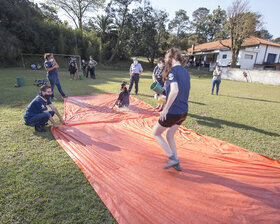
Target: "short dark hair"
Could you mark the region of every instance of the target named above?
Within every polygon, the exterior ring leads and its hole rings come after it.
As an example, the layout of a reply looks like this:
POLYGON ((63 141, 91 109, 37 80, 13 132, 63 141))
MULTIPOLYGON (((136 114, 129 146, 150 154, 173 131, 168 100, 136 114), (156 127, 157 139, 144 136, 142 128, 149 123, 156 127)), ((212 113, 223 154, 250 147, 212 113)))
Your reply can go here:
POLYGON ((42 92, 46 92, 47 88, 48 89, 52 87, 48 85, 44 85, 40 87, 40 91, 42 92))
POLYGON ((157 60, 157 62, 163 62, 164 64, 164 58, 163 57, 159 57, 157 60))

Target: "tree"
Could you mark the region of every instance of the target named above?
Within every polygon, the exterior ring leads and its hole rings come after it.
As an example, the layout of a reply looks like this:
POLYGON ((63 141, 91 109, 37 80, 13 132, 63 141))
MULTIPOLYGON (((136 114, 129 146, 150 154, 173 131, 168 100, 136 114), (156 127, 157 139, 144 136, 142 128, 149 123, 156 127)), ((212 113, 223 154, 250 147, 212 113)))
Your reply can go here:
POLYGON ((212 41, 220 39, 224 39, 228 37, 229 36, 224 27, 227 21, 226 12, 226 11, 221 9, 219 5, 218 8, 214 10, 212 14, 208 15, 208 21, 209 19, 207 34, 207 41, 212 41))
POLYGON ((83 28, 84 22, 86 15, 86 13, 95 11, 101 7, 102 7, 105 1, 106 0, 48 0, 52 3, 51 4, 63 10, 70 19, 74 22, 75 26, 81 30, 81 32, 83 32, 83 28))
POLYGON ((56 8, 48 5, 49 4, 44 3, 40 3, 40 8, 41 10, 45 21, 47 21, 47 22, 55 24, 58 23, 62 24, 62 22, 59 18, 57 14, 57 12, 56 8))
POLYGON ((96 17, 94 21, 90 21, 89 26, 90 27, 97 32, 97 35, 100 39, 100 56, 99 60, 100 62, 103 61, 103 56, 107 57, 106 56, 106 55, 109 50, 112 49, 113 45, 110 43, 114 43, 116 41, 112 40, 117 38, 116 32, 117 27, 116 26, 113 22, 113 19, 107 14, 105 15, 99 15, 96 17), (110 49, 104 49, 104 47, 105 45, 105 48, 110 48, 110 49), (104 54, 105 52, 105 56, 104 54))
POLYGON ((192 17, 193 15, 192 25, 197 36, 197 42, 199 43, 203 43, 207 42, 207 39, 209 27, 209 16, 208 16, 210 11, 206 8, 201 7, 199 8, 193 12, 192 17))
POLYGON ((273 42, 280 43, 280 37, 276 38, 273 40, 273 42))
POLYGON ((261 16, 260 15, 255 13, 249 12, 248 5, 248 1, 246 0, 235 0, 232 4, 228 9, 228 19, 227 26, 229 30, 231 39, 231 44, 229 45, 225 45, 221 40, 220 42, 222 45, 230 49, 232 54, 232 58, 231 67, 236 67, 238 55, 243 43, 245 39, 255 34, 256 30, 256 29, 260 24, 260 20, 261 16))
POLYGON ((115 23, 118 27, 118 37, 113 51, 111 56, 107 62, 109 63, 113 60, 119 49, 120 42, 123 40, 123 32, 129 16, 129 6, 134 2, 141 2, 141 0, 111 0, 107 7, 106 12, 114 17, 115 21, 115 23))
POLYGON ((165 24, 167 23, 168 17, 167 13, 164 11, 160 11, 153 9, 149 2, 146 0, 144 6, 133 10, 132 17, 132 22, 130 40, 130 45, 131 53, 135 55, 140 55, 145 56, 148 60, 151 66, 154 66, 154 62, 155 58, 163 54, 163 48, 165 51, 166 45, 167 47, 166 41, 168 36, 166 31, 165 24))
POLYGON ((170 21, 169 26, 169 30, 173 31, 173 29, 176 33, 177 38, 179 38, 179 36, 183 34, 188 30, 189 18, 186 11, 181 9, 182 10, 176 11, 174 19, 170 21))
POLYGON ((273 37, 274 36, 270 34, 268 30, 264 29, 262 29, 260 30, 255 32, 255 36, 257 37, 271 41, 273 37))

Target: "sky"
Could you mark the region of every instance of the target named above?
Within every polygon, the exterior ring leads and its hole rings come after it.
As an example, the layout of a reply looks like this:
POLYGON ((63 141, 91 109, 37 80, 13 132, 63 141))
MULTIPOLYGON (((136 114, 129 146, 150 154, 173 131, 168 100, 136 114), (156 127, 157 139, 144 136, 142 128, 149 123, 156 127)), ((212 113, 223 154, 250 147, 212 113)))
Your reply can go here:
MULTIPOLYGON (((226 10, 231 4, 234 0, 150 0, 151 4, 155 9, 164 10, 168 12, 170 21, 175 17, 175 12, 181 9, 187 10, 187 14, 192 20, 192 15, 193 11, 194 11, 200 7, 204 7, 209 9, 211 11, 215 9, 220 5, 221 8, 226 10)), ((274 39, 280 36, 280 0, 249 0, 249 5, 250 11, 260 13, 263 17, 264 28, 268 30, 270 34, 272 34, 274 39)), ((65 16, 64 16, 62 12, 59 12, 59 16, 63 21, 67 19, 71 25, 73 23, 65 16)), ((35 3, 44 2, 44 0, 31 0, 35 3)))

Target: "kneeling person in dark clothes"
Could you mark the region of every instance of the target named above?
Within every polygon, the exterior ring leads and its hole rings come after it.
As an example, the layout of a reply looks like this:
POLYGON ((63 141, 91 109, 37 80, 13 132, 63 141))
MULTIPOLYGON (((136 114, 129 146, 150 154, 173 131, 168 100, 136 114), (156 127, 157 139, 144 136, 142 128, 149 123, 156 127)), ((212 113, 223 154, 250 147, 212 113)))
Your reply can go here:
POLYGON ((28 106, 23 117, 25 121, 26 125, 30 126, 35 127, 35 130, 41 132, 45 132, 44 126, 45 126, 49 119, 51 121, 54 127, 58 127, 56 123, 52 117, 53 117, 55 113, 59 118, 61 123, 64 124, 64 121, 55 106, 54 107, 50 100, 52 94, 51 87, 46 85, 43 85, 40 89, 40 93, 36 96, 28 106), (47 105, 53 110, 48 111, 47 106, 47 105))
POLYGON ((129 105, 129 95, 130 95, 128 91, 126 86, 127 82, 123 81, 121 84, 120 91, 121 89, 121 91, 117 99, 114 103, 112 109, 116 104, 119 108, 124 107, 128 107, 129 105))

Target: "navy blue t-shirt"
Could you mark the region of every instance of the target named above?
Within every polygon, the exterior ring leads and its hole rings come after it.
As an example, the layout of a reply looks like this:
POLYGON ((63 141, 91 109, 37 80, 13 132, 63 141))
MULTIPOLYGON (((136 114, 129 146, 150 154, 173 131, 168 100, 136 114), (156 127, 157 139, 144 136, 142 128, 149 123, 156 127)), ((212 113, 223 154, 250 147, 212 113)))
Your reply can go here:
POLYGON ((125 106, 129 106, 129 92, 127 91, 125 92, 120 92, 118 99, 119 101, 118 106, 120 107, 125 106))
POLYGON ((164 82, 162 80, 162 75, 165 68, 164 66, 161 70, 157 65, 154 69, 153 74, 155 74, 156 79, 159 84, 163 87, 164 86, 164 82))
POLYGON ((27 120, 31 118, 35 115, 41 113, 42 113, 47 110, 46 104, 47 105, 48 105, 52 104, 50 100, 49 99, 47 100, 43 97, 41 93, 39 93, 38 96, 35 97, 28 106, 26 110, 24 115, 24 119, 27 120))
MULTIPOLYGON (((53 70, 47 72, 47 75, 50 77, 57 76, 58 74, 58 73, 57 69, 53 69, 53 70)), ((50 69, 50 68, 54 67, 54 63, 53 65, 52 62, 48 61, 47 59, 44 63, 44 65, 46 69, 50 69)))
POLYGON ((190 78, 189 73, 183 66, 179 65, 172 67, 168 75, 166 82, 166 86, 167 100, 170 92, 170 83, 173 82, 177 82, 178 84, 178 95, 169 109, 168 113, 171 114, 181 114, 187 112, 188 112, 188 100, 190 88, 190 78))

